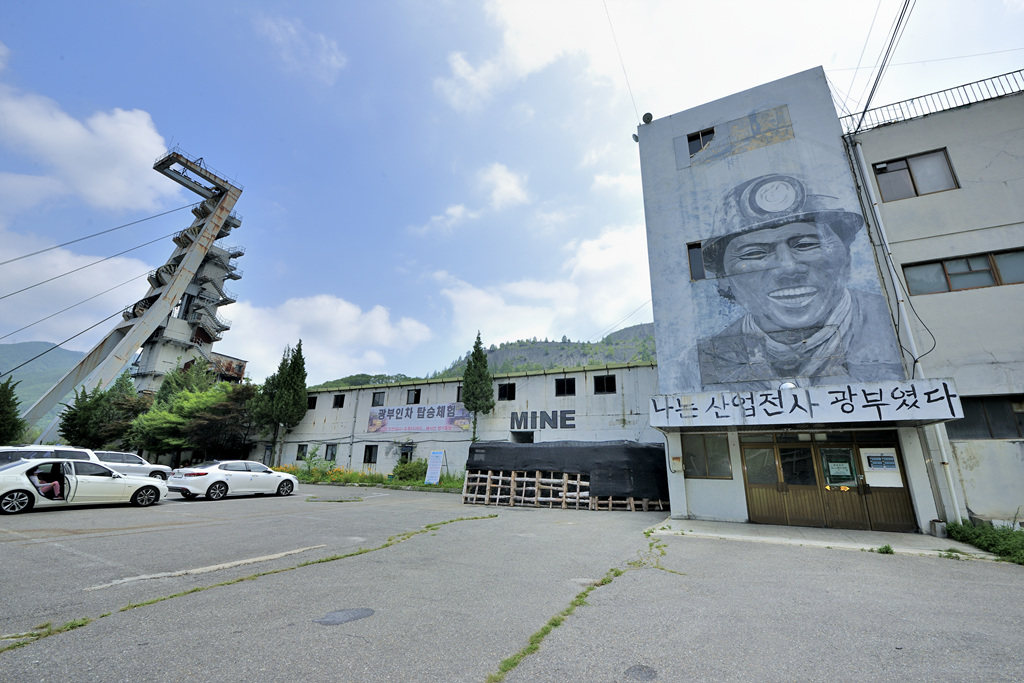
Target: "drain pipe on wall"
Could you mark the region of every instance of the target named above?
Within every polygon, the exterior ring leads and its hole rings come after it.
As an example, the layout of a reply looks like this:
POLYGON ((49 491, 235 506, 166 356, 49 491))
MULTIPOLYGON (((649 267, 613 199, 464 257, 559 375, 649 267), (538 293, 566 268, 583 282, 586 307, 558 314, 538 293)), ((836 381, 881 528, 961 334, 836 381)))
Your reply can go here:
MULTIPOLYGON (((900 292, 898 275, 895 269, 887 237, 878 207, 878 202, 873 188, 868 179, 862 148, 859 140, 852 140, 857 174, 869 197, 872 213, 886 257, 885 262, 892 282, 898 309, 898 316, 904 331, 910 352, 914 360, 914 377, 926 378, 925 373, 919 359, 918 351, 903 297, 900 292)), ((933 424, 926 427, 933 431, 934 438, 938 445, 943 470, 956 523, 960 523, 962 519, 950 467, 949 446, 938 424, 933 424)))

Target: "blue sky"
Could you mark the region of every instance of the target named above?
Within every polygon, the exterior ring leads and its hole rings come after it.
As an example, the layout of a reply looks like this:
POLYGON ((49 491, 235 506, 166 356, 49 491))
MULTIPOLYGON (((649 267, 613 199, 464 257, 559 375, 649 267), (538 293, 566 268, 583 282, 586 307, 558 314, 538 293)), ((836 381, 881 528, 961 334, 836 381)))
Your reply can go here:
MULTIPOLYGON (((864 105, 871 69, 877 61, 902 2, 721 2, 560 0, 321 2, 109 0, 101 3, 7 0, 0 5, 0 261, 172 210, 123 230, 0 266, 0 296, 147 242, 155 243, 0 301, 0 341, 64 341, 145 295, 145 273, 164 263, 174 246, 166 236, 190 224, 188 211, 171 211, 197 199, 151 169, 154 159, 174 145, 245 187, 237 208, 244 222, 225 242, 246 246, 241 280, 228 283, 239 302, 220 310, 234 324, 214 350, 247 359, 254 381, 274 371, 284 347, 302 338, 311 384, 358 372, 421 375, 443 368, 470 347, 478 329, 487 345, 521 338, 597 340, 616 328, 652 320, 637 148, 630 137, 644 111, 660 117, 822 64, 838 97, 850 111, 864 105), (10 332, 129 280, 121 287, 19 333, 10 332)), ((918 2, 873 104, 877 106, 1019 69, 1024 61, 1024 0, 918 2)), ((105 323, 65 347, 87 351, 109 328, 105 323)))

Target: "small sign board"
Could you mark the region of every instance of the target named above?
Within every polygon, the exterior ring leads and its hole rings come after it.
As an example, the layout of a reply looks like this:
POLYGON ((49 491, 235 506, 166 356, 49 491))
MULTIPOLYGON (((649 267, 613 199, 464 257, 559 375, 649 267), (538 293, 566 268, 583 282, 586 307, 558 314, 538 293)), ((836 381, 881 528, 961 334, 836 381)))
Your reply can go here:
POLYGON ((428 462, 428 466, 425 479, 425 484, 436 484, 439 482, 443 460, 444 460, 445 450, 435 450, 430 453, 428 462))

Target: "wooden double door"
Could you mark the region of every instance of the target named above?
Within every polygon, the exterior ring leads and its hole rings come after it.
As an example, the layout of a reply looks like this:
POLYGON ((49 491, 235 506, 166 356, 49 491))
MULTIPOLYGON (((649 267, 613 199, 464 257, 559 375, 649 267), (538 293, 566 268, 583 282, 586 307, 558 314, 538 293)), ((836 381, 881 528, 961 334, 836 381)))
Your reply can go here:
POLYGON ((899 486, 873 487, 866 484, 859 447, 854 443, 844 444, 805 442, 773 442, 769 443, 743 443, 742 447, 748 515, 752 523, 890 531, 913 531, 918 528, 905 480, 899 486))

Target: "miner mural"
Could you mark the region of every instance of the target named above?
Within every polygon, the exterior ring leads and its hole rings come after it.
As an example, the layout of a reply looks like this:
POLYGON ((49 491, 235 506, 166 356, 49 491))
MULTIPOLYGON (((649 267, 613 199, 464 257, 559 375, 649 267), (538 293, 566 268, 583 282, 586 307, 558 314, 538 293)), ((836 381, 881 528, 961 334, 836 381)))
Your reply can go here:
POLYGON ((697 340, 695 355, 703 389, 754 390, 778 388, 780 382, 791 382, 799 386, 900 379, 904 376, 887 303, 879 293, 850 289, 851 245, 865 225, 861 213, 841 205, 835 197, 817 192, 810 183, 791 175, 767 174, 746 181, 728 190, 717 208, 710 236, 701 245, 706 274, 717 279, 718 294, 742 308, 746 313, 713 336, 697 340))

